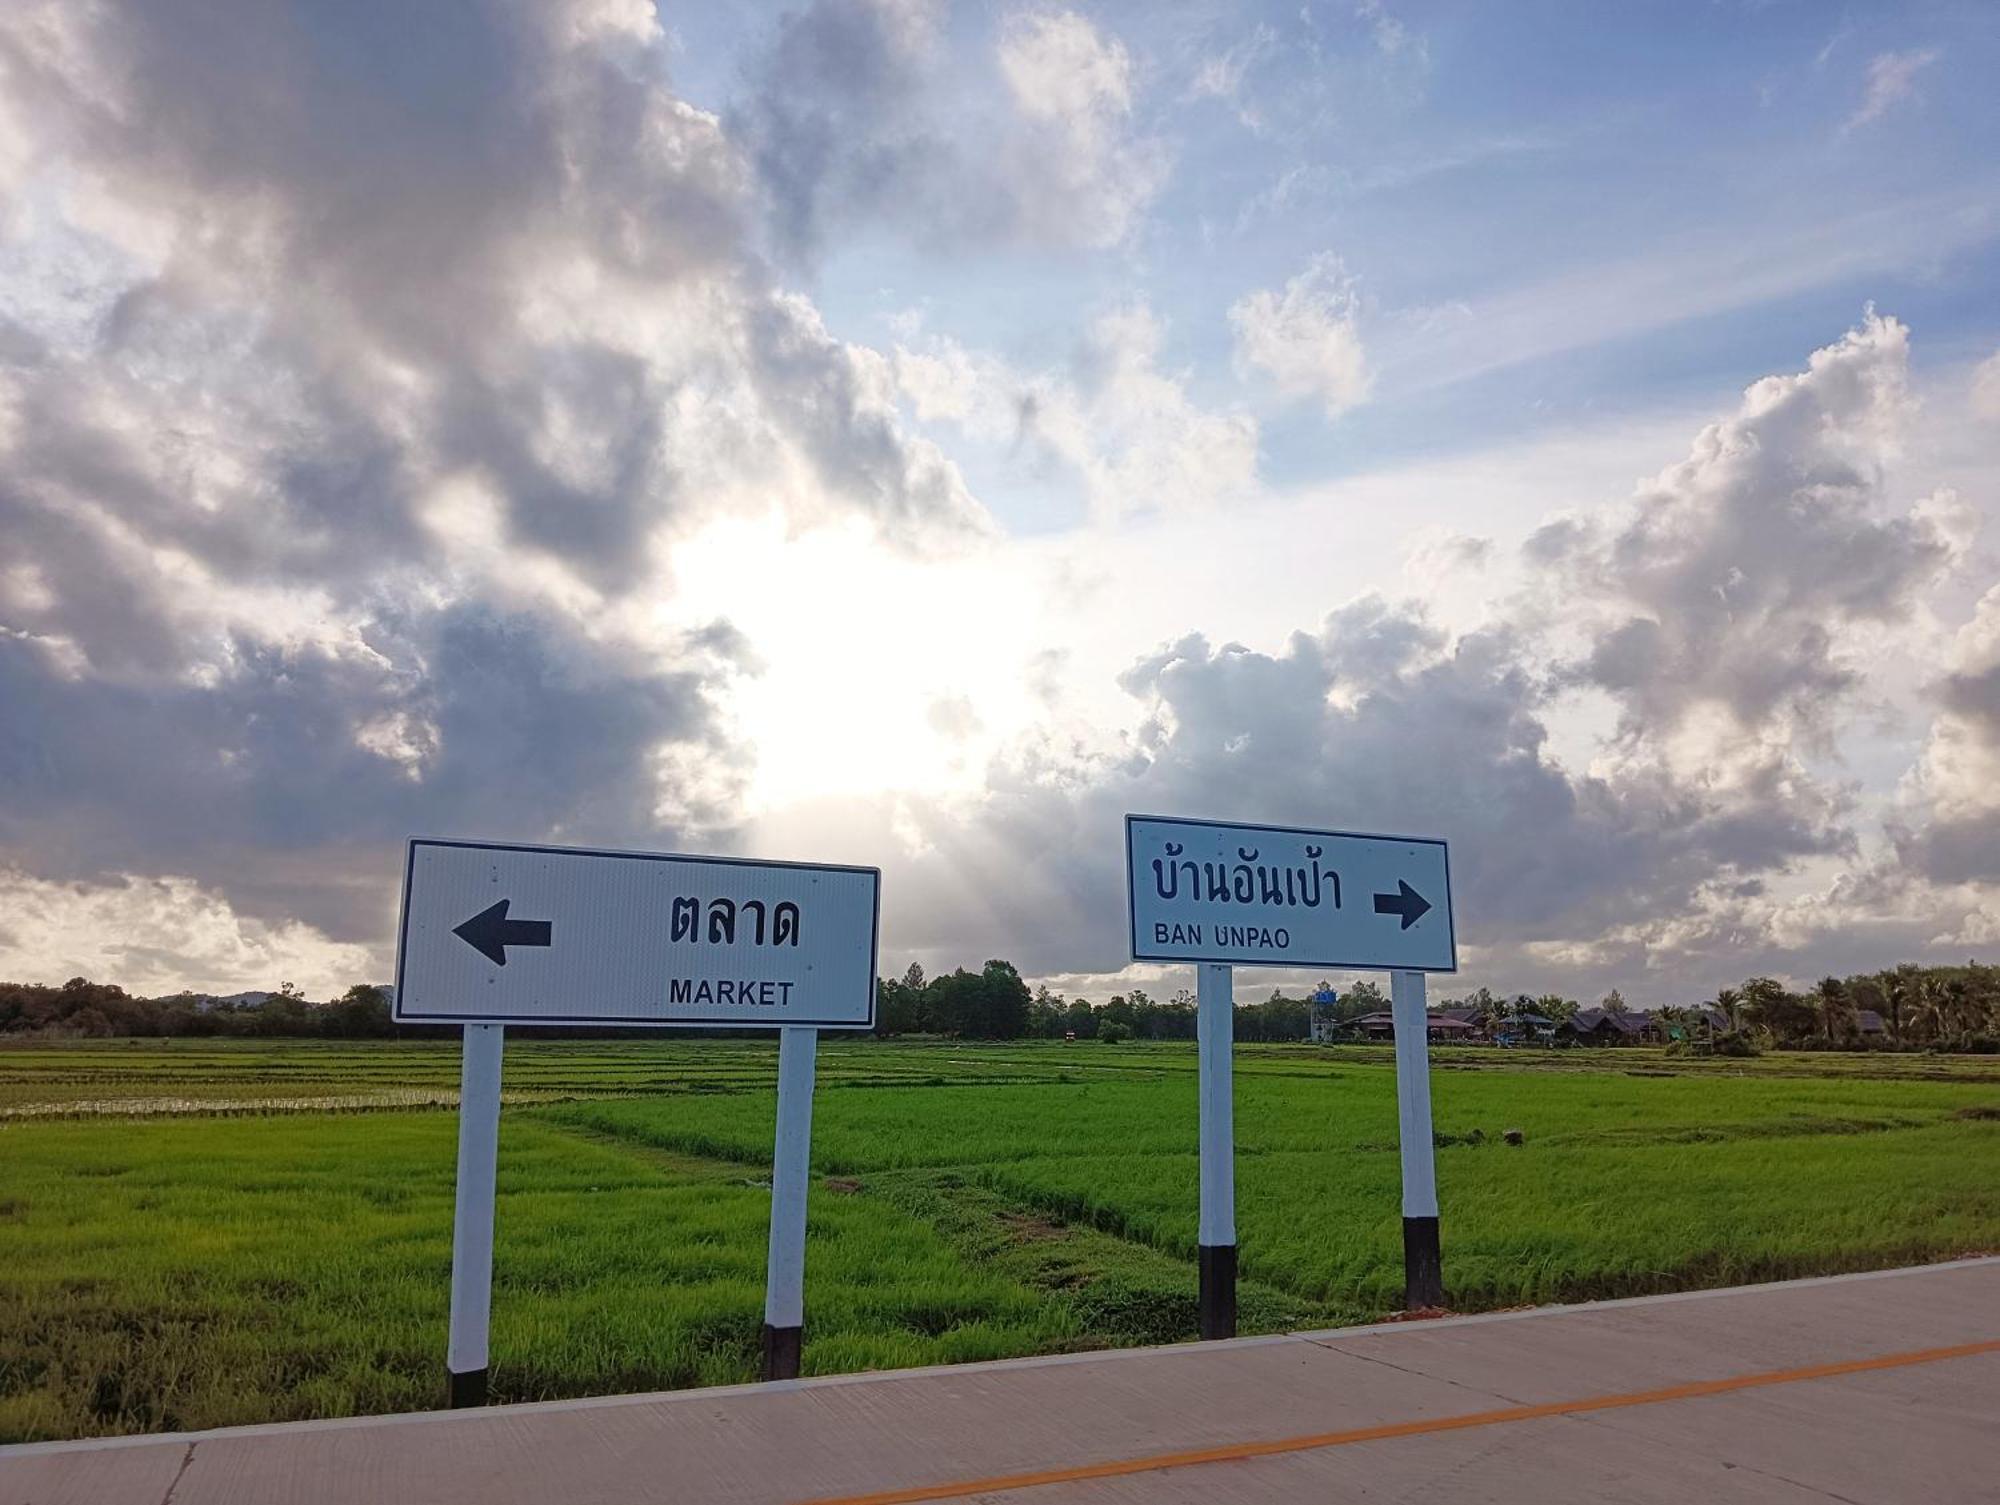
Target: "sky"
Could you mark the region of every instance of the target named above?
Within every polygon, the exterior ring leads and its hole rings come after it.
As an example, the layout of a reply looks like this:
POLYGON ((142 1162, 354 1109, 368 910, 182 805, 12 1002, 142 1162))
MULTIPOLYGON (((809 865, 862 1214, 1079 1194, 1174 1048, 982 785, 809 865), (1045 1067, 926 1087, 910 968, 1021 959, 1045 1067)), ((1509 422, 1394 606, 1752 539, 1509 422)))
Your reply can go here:
MULTIPOLYGON (((402 842, 414 834, 866 863, 884 869, 883 971, 1011 961, 1070 994, 1185 987, 1184 972, 1127 960, 1121 817, 1129 811, 1448 838, 1461 971, 1441 987, 1686 1003, 1757 972, 1793 979, 2000 951, 2000 109, 2000 9, 1965 3, 1105 5, 854 0, 656 7, 639 0, 16 1, 0 10, 0 977, 228 992, 291 981, 316 996, 391 976, 402 842)), ((1240 998, 1318 977, 1241 968, 1240 998)))

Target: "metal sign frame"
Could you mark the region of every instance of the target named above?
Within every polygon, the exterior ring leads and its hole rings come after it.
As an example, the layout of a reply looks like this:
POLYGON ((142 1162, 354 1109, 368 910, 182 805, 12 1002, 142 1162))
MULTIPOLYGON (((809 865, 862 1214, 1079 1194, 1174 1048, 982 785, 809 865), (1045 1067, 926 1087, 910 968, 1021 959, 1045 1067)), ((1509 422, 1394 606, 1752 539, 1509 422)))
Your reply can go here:
POLYGON ((1128 935, 1133 960, 1189 965, 1213 964, 1285 968, 1296 967, 1375 971, 1402 970, 1446 974, 1458 972, 1454 913, 1452 904, 1449 842, 1443 838, 1375 832, 1354 832, 1149 814, 1129 813, 1124 817, 1128 935), (1194 955, 1184 951, 1165 952, 1146 949, 1138 924, 1137 875, 1134 842, 1135 826, 1146 823, 1271 833, 1280 836, 1365 841, 1438 848, 1444 868, 1445 894, 1433 907, 1442 910, 1451 965, 1413 965, 1404 961, 1360 960, 1314 955, 1284 956, 1194 955))
MULTIPOLYGON (((397 1022, 462 1026, 461 1085, 446 1375, 448 1404, 454 1408, 484 1405, 488 1390, 497 1154, 506 1027, 720 1028, 778 1032, 780 1040, 761 1372, 766 1380, 794 1379, 800 1374, 803 1339, 803 1288, 815 1058, 819 1029, 868 1030, 875 1026, 878 1000, 881 872, 873 867, 436 838, 410 838, 406 852, 397 955, 397 992, 392 1016, 397 1022), (418 847, 856 875, 870 879, 866 1017, 833 1019, 777 1018, 427 1013, 407 1008, 406 965, 418 847)), ((509 917, 510 896, 503 897, 449 932, 502 969, 509 945, 536 950, 553 945, 552 920, 509 917)))
POLYGON ((875 1028, 878 1003, 881 869, 866 866, 487 841, 421 837, 410 839, 407 846, 396 962, 396 995, 391 1015, 399 1023, 434 1025, 498 1024, 524 1028, 594 1027, 660 1029, 766 1029, 788 1027, 865 1031, 875 1028), (419 846, 555 856, 863 875, 872 879, 867 1011, 865 1019, 788 1016, 764 1021, 737 1016, 664 1018, 652 1015, 593 1014, 554 1017, 507 1014, 426 1012, 406 1006, 405 973, 415 864, 419 846))
MULTIPOLYGON (((1438 1308, 1444 1305, 1428 1058, 1426 973, 1457 972, 1457 958, 1447 842, 1442 839, 1321 830, 1169 816, 1126 814, 1125 827, 1128 939, 1133 960, 1194 966, 1197 981, 1198 1125, 1198 1333, 1204 1341, 1236 1337, 1238 1248, 1235 1214, 1233 1072, 1235 1009, 1232 978, 1235 966, 1309 967, 1390 973, 1397 1083, 1398 1137, 1401 1170, 1406 1309, 1438 1308), (1443 907, 1450 967, 1423 966, 1397 961, 1231 955, 1221 957, 1151 952, 1144 948, 1138 919, 1135 826, 1143 823, 1439 847, 1444 866, 1443 907)), ((1379 895, 1375 913, 1395 914, 1394 895, 1379 895)))

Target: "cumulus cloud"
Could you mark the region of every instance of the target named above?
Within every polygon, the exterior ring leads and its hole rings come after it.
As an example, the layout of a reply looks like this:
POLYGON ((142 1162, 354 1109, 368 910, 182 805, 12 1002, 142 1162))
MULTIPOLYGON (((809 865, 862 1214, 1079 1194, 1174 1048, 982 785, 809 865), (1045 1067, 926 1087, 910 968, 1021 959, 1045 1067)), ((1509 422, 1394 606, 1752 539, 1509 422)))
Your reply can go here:
POLYGON ((1548 751, 1547 701, 1524 644, 1505 627, 1451 638, 1414 607, 1367 599, 1337 611, 1272 654, 1191 635, 1134 664, 1121 681, 1144 713, 1126 746, 1088 755, 1041 743, 995 769, 981 818, 968 823, 960 810, 933 812, 917 852, 892 864, 894 931, 912 948, 937 959, 996 942, 1038 972, 1080 974, 1116 971, 1122 925, 1119 820, 1129 810, 1447 835, 1452 840, 1461 932, 1476 953, 1522 956, 1524 947, 1595 936, 1638 913, 1685 914, 1720 879, 1771 869, 1822 844, 1821 832, 1731 793, 1678 786, 1652 770, 1629 769, 1609 778, 1564 768, 1548 751))
POLYGON ((1103 312, 1088 325, 1066 369, 1023 371, 988 353, 971 351, 945 336, 932 336, 895 352, 897 382, 919 420, 948 422, 979 439, 1008 443, 1018 459, 1079 481, 1093 514, 1099 518, 1210 507, 1248 497, 1257 487, 1259 425, 1247 412, 1204 407, 1191 394, 1189 373, 1162 367, 1165 327, 1148 306, 1136 303, 1103 312))
POLYGON ((1938 48, 1904 50, 1877 54, 1868 65, 1862 99, 1845 127, 1851 130, 1874 122, 1914 95, 1917 75, 1941 59, 1942 53, 1938 48))
POLYGON ((295 921, 265 922, 243 918, 222 896, 185 878, 118 876, 94 885, 48 882, 14 869, 0 868, 0 975, 30 974, 58 981, 77 975, 112 981, 141 996, 191 990, 221 994, 272 989, 284 980, 296 983, 308 996, 329 997, 358 981, 376 976, 378 957, 371 947, 334 943, 316 929, 295 921))
POLYGON ((1128 49, 1079 12, 1053 8, 1017 9, 1002 16, 991 50, 992 98, 940 88, 943 10, 931 0, 817 0, 783 19, 730 116, 733 133, 745 141, 777 244, 791 258, 810 258, 834 230, 863 222, 893 224, 923 242, 959 248, 1001 241, 1101 248, 1125 239, 1166 180, 1170 158, 1165 143, 1135 126, 1137 79, 1128 49))
POLYGON ((1164 144, 1131 132, 1134 87, 1132 61, 1123 44, 1102 34, 1086 17, 1071 11, 1035 10, 1014 13, 1003 27, 998 53, 1002 74, 1020 112, 1031 127, 1007 152, 1006 173, 1033 228, 1044 235, 1066 231, 1089 245, 1110 245, 1124 238, 1165 179, 1167 162, 1164 144))
MULTIPOLYGON (((1878 863, 1879 834, 1863 827, 1853 788, 1827 766, 1840 698, 1855 693, 1862 645, 1914 622, 1918 606, 1967 544, 1960 509, 1942 497, 1899 508, 1888 482, 1909 415, 1907 330, 1874 314, 1795 372, 1755 383, 1735 412, 1702 429, 1686 457, 1627 498, 1537 532, 1521 563, 1523 584, 1484 625, 1454 635, 1417 605, 1364 598, 1266 650, 1190 633, 1135 662, 1120 680, 1139 714, 1127 737, 1110 747, 1039 737, 996 765, 979 811, 903 809, 921 834, 894 872, 898 934, 935 959, 996 944, 1036 972, 1102 976, 1122 966, 1118 818, 1130 810, 1445 835, 1453 840, 1461 938, 1484 978, 1523 972, 1584 990, 1620 982, 1669 998, 1813 951, 1855 965, 1878 964, 1882 947, 1921 949, 1974 933, 1985 911, 1977 894, 1945 897, 1878 863), (1555 730, 1602 703, 1615 715, 1584 756, 1558 756, 1555 730)), ((1927 787, 1936 812, 1991 820, 2000 783, 1999 591, 1961 640, 1927 787)), ((1446 569, 1482 568, 1490 551, 1481 539, 1432 538, 1418 558, 1446 569)), ((1930 830, 1940 879, 1978 876, 1949 855, 1942 822, 1930 830)))
POLYGON ((1972 619, 1956 635, 1948 666, 1936 689, 1939 708, 1922 754, 1905 790, 1916 824, 1898 829, 1898 850, 1903 860, 1940 883, 2000 883, 2000 586, 1982 596, 1972 619))
POLYGON ((1237 364, 1244 373, 1261 372, 1287 397, 1317 399, 1331 419, 1366 400, 1372 381, 1358 327, 1358 303, 1353 284, 1337 255, 1320 254, 1279 292, 1267 289, 1252 292, 1230 307, 1230 321, 1235 334, 1237 364))
POLYGON ((0 860, 34 881, 123 892, 161 877, 149 905, 226 906, 245 925, 303 924, 341 946, 386 934, 395 843, 413 830, 661 843, 727 831, 738 818, 728 768, 744 764, 716 702, 754 663, 730 628, 674 620, 674 547, 719 513, 780 511, 794 528, 857 517, 902 550, 950 549, 988 522, 948 458, 902 425, 893 376, 881 357, 832 337, 809 302, 780 288, 754 251, 755 173, 720 124, 667 87, 667 44, 650 6, 607 0, 414 12, 385 1, 341 6, 305 25, 289 6, 261 6, 212 23, 155 7, 16 6, 0 17, 0 94, 26 147, 7 156, 0 287, 0 703, 0 860))
POLYGON ((1569 609, 1588 622, 1589 646, 1564 672, 1618 700, 1628 737, 1667 738, 1707 713, 1719 713, 1734 732, 1785 739, 1824 730, 1838 702, 1858 681, 1842 646, 1858 628, 1901 621, 1956 556, 1949 521, 1931 505, 1897 511, 1886 496, 1885 468, 1897 453, 1908 414, 1908 330, 1897 321, 1871 313, 1859 328, 1813 355, 1805 372, 1766 378, 1749 388, 1737 413, 1702 430, 1686 459, 1668 468, 1616 513, 1552 522, 1528 539, 1527 558, 1563 589, 1569 609))

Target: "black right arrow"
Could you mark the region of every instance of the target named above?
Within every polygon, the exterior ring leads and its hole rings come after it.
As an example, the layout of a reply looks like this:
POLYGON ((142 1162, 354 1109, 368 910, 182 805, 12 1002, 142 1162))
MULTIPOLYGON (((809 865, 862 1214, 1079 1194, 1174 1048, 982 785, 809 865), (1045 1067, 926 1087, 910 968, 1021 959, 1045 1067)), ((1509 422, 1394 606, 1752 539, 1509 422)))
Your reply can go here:
POLYGON ((506 946, 549 947, 552 943, 552 922, 513 920, 507 918, 510 900, 502 899, 455 928, 453 933, 498 965, 506 966, 506 946))
POLYGON ((1401 914, 1401 930, 1406 930, 1433 907, 1405 881, 1399 880, 1399 892, 1394 894, 1378 893, 1373 896, 1374 910, 1377 914, 1401 914))

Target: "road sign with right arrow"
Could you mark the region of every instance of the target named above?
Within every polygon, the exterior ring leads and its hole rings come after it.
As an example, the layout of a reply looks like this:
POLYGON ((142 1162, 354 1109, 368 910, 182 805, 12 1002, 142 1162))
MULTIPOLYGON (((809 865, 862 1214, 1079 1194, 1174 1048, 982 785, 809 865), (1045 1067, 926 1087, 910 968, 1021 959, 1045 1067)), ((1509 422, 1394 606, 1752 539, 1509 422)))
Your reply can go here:
POLYGON ((409 843, 394 1016, 405 1022, 506 1024, 868 1028, 874 1015, 880 873, 865 868, 419 839, 409 843))
POLYGON ((1131 954, 1137 960, 1447 972, 1456 971, 1447 847, 1442 840, 1129 816, 1126 827, 1131 954))

